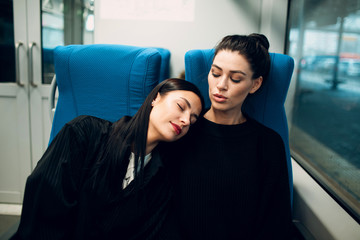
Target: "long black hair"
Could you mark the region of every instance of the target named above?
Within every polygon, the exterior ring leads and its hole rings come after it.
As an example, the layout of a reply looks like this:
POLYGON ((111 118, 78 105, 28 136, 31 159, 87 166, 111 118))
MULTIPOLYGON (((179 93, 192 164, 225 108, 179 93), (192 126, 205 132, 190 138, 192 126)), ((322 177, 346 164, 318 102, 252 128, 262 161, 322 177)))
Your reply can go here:
POLYGON ((215 49, 214 59, 219 51, 224 50, 229 50, 234 52, 238 52, 247 59, 253 72, 252 80, 261 76, 263 77, 263 81, 265 81, 268 75, 270 68, 270 58, 268 50, 270 45, 268 40, 264 34, 253 33, 249 35, 233 35, 225 36, 218 44, 215 49))
MULTIPOLYGON (((182 79, 174 78, 170 78, 159 83, 149 94, 142 105, 133 117, 124 117, 113 124, 105 151, 98 161, 99 167, 102 167, 101 176, 96 176, 96 179, 100 181, 105 180, 110 180, 114 189, 109 189, 118 193, 118 189, 122 187, 122 182, 125 176, 129 162, 129 157, 132 150, 135 156, 135 169, 139 169, 139 171, 135 171, 135 188, 138 188, 143 180, 142 177, 143 176, 144 160, 146 153, 147 134, 151 110, 152 110, 152 103, 158 95, 163 96, 170 92, 178 90, 190 91, 196 94, 200 99, 202 106, 202 110, 204 107, 204 100, 199 89, 194 84, 182 79), (140 158, 140 162, 136 160, 140 158)), ((104 184, 110 181, 105 181, 104 184)), ((105 186, 100 183, 100 185, 105 186)), ((111 188, 111 186, 106 186, 111 188)))

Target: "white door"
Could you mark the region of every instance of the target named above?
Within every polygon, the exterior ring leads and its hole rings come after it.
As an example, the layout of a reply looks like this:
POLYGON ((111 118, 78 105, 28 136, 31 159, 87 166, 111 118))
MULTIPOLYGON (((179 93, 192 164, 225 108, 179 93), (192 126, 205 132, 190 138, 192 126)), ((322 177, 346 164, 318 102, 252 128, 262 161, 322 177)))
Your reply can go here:
POLYGON ((1 74, 0 85, 0 161, 0 202, 18 203, 22 202, 25 181, 46 147, 51 125, 49 115, 44 110, 44 106, 47 105, 49 88, 48 84, 42 84, 41 77, 41 46, 40 1, 36 0, 5 0, 2 4, 1 8, 7 10, 2 12, 2 19, 5 26, 3 29, 1 58, 2 70, 7 73, 1 74), (14 16, 11 18, 11 12, 14 16))
POLYGON ((42 72, 42 55, 43 51, 41 33, 43 24, 41 22, 42 11, 41 2, 45 2, 40 0, 27 0, 27 9, 28 49, 28 74, 29 96, 29 110, 30 132, 31 156, 31 168, 34 168, 48 145, 51 127, 51 122, 49 112, 49 104, 50 82, 44 80, 42 72))
POLYGON ((1 62, 3 72, 0 78, 0 111, 1 115, 0 120, 0 152, 1 156, 0 167, 0 202, 21 202, 24 185, 27 176, 31 170, 30 124, 29 99, 30 86, 28 82, 28 55, 27 16, 26 0, 17 0, 13 1, 3 1, 1 8, 7 8, 2 14, 7 14, 6 19, 5 26, 2 30, 6 35, 2 37, 1 62), (13 19, 10 18, 13 13, 13 19))
POLYGON ((22 203, 23 195, 26 180, 47 147, 51 128, 51 123, 49 111, 49 104, 50 82, 54 71, 53 67, 52 50, 57 45, 92 43, 93 30, 83 26, 94 26, 85 22, 93 17, 93 0, 1 0, 0 5, 0 145, 0 203, 22 203))

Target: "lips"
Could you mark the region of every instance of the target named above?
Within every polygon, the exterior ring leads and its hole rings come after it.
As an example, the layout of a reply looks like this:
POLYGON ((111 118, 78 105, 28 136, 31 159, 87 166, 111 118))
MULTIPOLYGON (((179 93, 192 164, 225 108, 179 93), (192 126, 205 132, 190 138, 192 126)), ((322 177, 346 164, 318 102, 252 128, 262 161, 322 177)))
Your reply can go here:
POLYGON ((177 135, 181 134, 181 130, 182 131, 180 127, 181 126, 176 125, 178 124, 171 123, 177 135))
POLYGON ((220 94, 213 94, 213 97, 216 102, 222 103, 226 101, 227 99, 228 98, 220 94))

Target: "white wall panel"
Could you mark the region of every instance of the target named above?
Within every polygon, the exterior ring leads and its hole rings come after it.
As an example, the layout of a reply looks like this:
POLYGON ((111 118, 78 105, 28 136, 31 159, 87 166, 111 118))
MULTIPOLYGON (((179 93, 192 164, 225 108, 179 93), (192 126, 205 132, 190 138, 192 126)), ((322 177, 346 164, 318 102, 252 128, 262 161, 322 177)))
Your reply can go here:
MULTIPOLYGON (((162 47, 169 49, 172 55, 171 58, 172 77, 176 77, 184 68, 184 56, 187 50, 198 48, 213 48, 219 40, 226 35, 231 34, 247 34, 260 31, 260 26, 261 0, 225 0, 221 1, 209 0, 194 0, 194 12, 193 21, 155 20, 145 20, 123 19, 119 16, 117 20, 112 13, 116 10, 120 15, 122 10, 119 4, 114 5, 114 9, 107 15, 101 8, 105 5, 112 2, 112 0, 96 0, 95 5, 95 43, 104 43, 162 47)), ((180 2, 177 0, 169 0, 167 1, 180 2)), ((135 1, 129 0, 130 3, 135 1)))

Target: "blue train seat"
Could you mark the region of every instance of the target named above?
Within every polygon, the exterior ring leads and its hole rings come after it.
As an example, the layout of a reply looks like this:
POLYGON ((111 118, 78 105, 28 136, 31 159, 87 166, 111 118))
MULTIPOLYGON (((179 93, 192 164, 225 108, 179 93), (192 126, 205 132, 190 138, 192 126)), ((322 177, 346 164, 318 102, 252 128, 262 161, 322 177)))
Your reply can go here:
MULTIPOLYGON (((243 111, 251 117, 268 127, 276 131, 282 138, 284 142, 286 153, 288 168, 290 185, 291 199, 293 190, 292 183, 292 172, 291 159, 289 145, 289 136, 287 119, 284 106, 294 67, 294 60, 289 56, 277 53, 270 53, 271 62, 271 66, 268 78, 261 87, 255 94, 249 95, 243 105, 243 111)), ((214 55, 214 49, 197 49, 193 50, 189 50, 185 55, 185 79, 197 85, 204 96, 206 108, 209 108, 211 104, 209 97, 208 84, 208 74, 210 70, 214 55)))
POLYGON ((79 45, 59 46, 54 49, 55 75, 52 86, 50 102, 54 102, 54 95, 57 84, 59 94, 54 115, 50 137, 50 142, 67 122, 80 115, 89 115, 99 117, 111 121, 115 121, 125 115, 131 116, 135 114, 143 102, 150 91, 158 84, 161 71, 162 57, 159 51, 154 48, 141 47, 122 45, 100 44, 94 44, 92 45, 79 45))
POLYGON ((171 53, 168 49, 164 48, 161 48, 157 47, 156 49, 158 50, 161 55, 161 69, 159 77, 159 83, 164 80, 169 78, 170 76, 170 61, 171 53))

